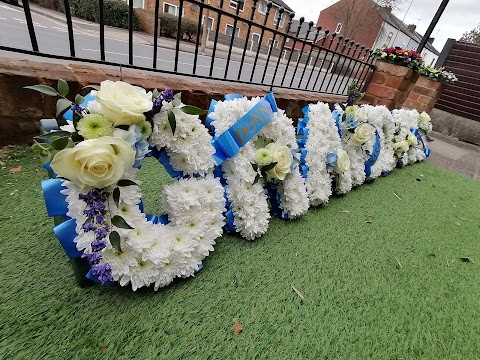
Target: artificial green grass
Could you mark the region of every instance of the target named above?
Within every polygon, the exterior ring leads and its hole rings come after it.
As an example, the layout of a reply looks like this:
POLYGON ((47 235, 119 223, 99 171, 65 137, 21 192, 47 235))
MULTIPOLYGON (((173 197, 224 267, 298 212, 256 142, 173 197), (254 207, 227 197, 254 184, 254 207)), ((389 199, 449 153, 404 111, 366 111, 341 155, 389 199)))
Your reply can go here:
MULTIPOLYGON (((248 242, 236 237, 224 236, 195 278, 179 281, 157 292, 147 288, 136 292, 122 288, 92 287, 84 289, 77 287, 67 258, 51 231, 52 219, 47 218, 39 183, 45 175, 28 148, 13 149, 1 172, 0 197, 1 254, 0 263, 0 359, 324 359, 478 359, 480 355, 480 242, 480 183, 424 163, 393 171, 390 176, 362 186, 343 197, 333 198, 327 207, 310 210, 302 219, 292 222, 272 220, 269 232, 256 242, 248 242), (233 316, 243 325, 243 332, 235 336, 232 329, 233 316), (23 165, 22 173, 10 174, 8 169, 23 165), (304 295, 304 302, 292 289, 292 284, 304 295), (463 262, 460 257, 470 257, 474 262, 463 262)), ((155 200, 165 175, 148 161, 142 173, 147 211, 157 206, 155 200)))

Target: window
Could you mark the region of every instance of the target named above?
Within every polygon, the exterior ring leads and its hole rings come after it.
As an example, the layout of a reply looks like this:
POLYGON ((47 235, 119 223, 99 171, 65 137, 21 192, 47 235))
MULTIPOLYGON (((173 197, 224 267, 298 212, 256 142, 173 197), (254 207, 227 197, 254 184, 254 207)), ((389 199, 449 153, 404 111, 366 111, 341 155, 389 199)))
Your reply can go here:
POLYGON ((245 10, 244 9, 245 2, 242 0, 230 0, 230 7, 237 9, 237 6, 239 6, 239 10, 241 11, 245 10))
POLYGON ((256 43, 257 45, 260 41, 260 34, 254 33, 252 33, 252 42, 256 43))
MULTIPOLYGON (((232 36, 233 32, 233 25, 227 24, 226 27, 225 34, 229 36, 232 36)), ((240 35, 240 29, 241 28, 237 27, 235 29, 235 37, 239 37, 240 35)))
MULTIPOLYGON (((207 28, 210 30, 213 30, 214 24, 214 18, 210 17, 209 16, 207 24, 207 28)), ((204 24, 205 16, 206 15, 203 15, 202 20, 202 25, 204 24)))
MULTIPOLYGON (((274 39, 270 38, 268 40, 268 47, 271 48, 272 46, 272 40, 274 39)), ((273 41, 273 46, 274 48, 278 48, 278 41, 276 40, 273 41)))
MULTIPOLYGON (((133 8, 144 8, 144 0, 133 0, 133 8)), ((129 4, 129 0, 125 0, 123 1, 127 3, 128 4, 129 4)))
MULTIPOLYGON (((284 26, 285 18, 285 14, 287 13, 283 12, 281 17, 280 20, 279 28, 282 28, 284 26)), ((278 13, 278 9, 277 7, 273 21, 273 25, 275 26, 277 25, 278 13)))
POLYGON ((178 6, 164 2, 164 6, 163 11, 164 13, 168 13, 174 15, 174 16, 178 16, 179 8, 178 6))
POLYGON ((390 32, 387 37, 386 44, 387 45, 389 45, 391 40, 393 36, 393 32, 390 32))
POLYGON ((340 33, 340 32, 342 29, 343 25, 342 23, 338 23, 336 28, 335 31, 336 33, 340 33))
POLYGON ((258 10, 258 12, 264 15, 266 14, 267 10, 267 1, 265 0, 260 0, 258 10))

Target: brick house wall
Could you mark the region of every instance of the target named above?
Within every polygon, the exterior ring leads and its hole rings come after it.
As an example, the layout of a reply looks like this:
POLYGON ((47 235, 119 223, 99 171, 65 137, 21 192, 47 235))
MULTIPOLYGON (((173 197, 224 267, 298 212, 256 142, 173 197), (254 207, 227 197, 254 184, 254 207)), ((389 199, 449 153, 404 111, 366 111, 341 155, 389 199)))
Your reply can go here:
POLYGON ((372 0, 341 0, 320 12, 316 26, 322 26, 323 29, 328 29, 332 32, 336 32, 338 23, 342 24, 342 28, 339 33, 344 36, 350 37, 356 42, 370 48, 374 45, 375 41, 383 23, 382 17, 375 11, 371 9, 372 4, 372 0), (348 33, 348 27, 346 22, 352 24, 357 22, 361 24, 354 32, 354 36, 348 33), (347 10, 352 6, 356 9, 355 11, 347 10), (368 21, 364 21, 367 17, 368 21))
MULTIPOLYGON (((199 20, 199 6, 193 3, 184 0, 183 7, 183 16, 196 22, 199 20)), ((275 24, 278 17, 277 10, 279 9, 279 5, 273 4, 268 16, 266 26, 275 30, 275 24)), ((244 19, 250 20, 252 14, 253 0, 245 0, 243 10, 239 10, 239 16, 244 19)), ((161 0, 159 9, 160 13, 164 12, 168 12, 169 7, 177 7, 177 13, 178 15, 179 0, 171 0, 165 1, 161 0)), ((225 34, 227 25, 230 25, 233 29, 234 19, 222 14, 220 21, 219 32, 225 34)), ((222 9, 230 14, 235 15, 236 11, 236 1, 224 0, 222 9)), ((257 4, 253 19, 254 22, 263 25, 266 15, 260 12, 260 6, 261 0, 257 4)), ((237 25, 239 36, 244 42, 248 29, 248 25, 238 20, 237 25)), ((209 22, 213 22, 212 33, 216 30, 218 19, 218 14, 214 11, 208 11, 209 22)), ((285 33, 289 18, 289 14, 286 10, 283 15, 284 19, 281 21, 278 30, 285 33)), ((261 29, 257 27, 252 27, 248 41, 252 41, 253 37, 260 39, 261 29)), ((273 39, 273 33, 265 31, 262 41, 262 45, 269 46, 269 39, 273 39)), ((144 5, 144 9, 155 9, 155 0, 145 0, 144 5)), ((221 0, 210 0, 210 5, 220 9, 220 4, 221 0)), ((275 42, 276 46, 279 47, 282 41, 275 42)), ((208 10, 204 9, 202 18, 208 10)), ((276 39, 280 38, 277 35, 276 39)))

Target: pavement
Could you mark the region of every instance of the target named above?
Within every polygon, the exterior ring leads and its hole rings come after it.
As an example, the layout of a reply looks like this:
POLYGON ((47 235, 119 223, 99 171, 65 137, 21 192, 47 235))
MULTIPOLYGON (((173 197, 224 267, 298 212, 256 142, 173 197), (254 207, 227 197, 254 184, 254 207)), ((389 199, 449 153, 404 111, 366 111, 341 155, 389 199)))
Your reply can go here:
POLYGON ((480 180, 480 146, 479 146, 461 141, 453 137, 437 132, 432 132, 431 137, 434 140, 427 145, 432 151, 430 157, 426 160, 441 167, 474 179, 476 180, 480 180))

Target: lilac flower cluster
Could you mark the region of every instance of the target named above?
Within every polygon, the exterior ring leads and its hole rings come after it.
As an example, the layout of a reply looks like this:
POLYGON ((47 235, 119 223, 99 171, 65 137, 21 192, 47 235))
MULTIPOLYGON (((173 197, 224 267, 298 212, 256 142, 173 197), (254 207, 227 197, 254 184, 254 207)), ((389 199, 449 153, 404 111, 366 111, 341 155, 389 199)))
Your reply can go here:
POLYGON ((162 92, 161 92, 159 96, 153 100, 153 105, 152 110, 146 113, 145 114, 148 120, 149 119, 153 118, 153 116, 161 111, 163 105, 163 101, 170 102, 174 99, 174 94, 172 89, 166 89, 162 92))
POLYGON ((105 204, 107 200, 105 193, 99 189, 94 189, 85 194, 80 194, 79 199, 87 203, 87 207, 84 211, 84 214, 89 218, 82 226, 83 232, 94 232, 95 236, 95 240, 91 244, 93 254, 86 254, 85 256, 92 266, 91 270, 93 275, 97 277, 102 284, 113 281, 113 277, 111 273, 111 268, 109 264, 101 263, 102 257, 101 252, 107 245, 105 239, 109 233, 110 229, 110 226, 106 225, 106 208, 105 204))

